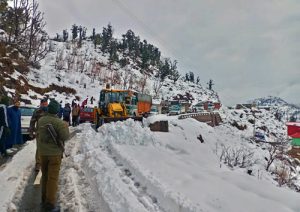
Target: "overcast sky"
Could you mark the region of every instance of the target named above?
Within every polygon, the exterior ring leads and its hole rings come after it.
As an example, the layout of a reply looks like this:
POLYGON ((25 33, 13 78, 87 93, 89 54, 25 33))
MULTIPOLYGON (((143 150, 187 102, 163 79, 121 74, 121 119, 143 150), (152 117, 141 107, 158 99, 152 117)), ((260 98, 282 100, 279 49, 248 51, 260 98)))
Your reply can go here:
POLYGON ((212 78, 215 84, 214 88, 218 93, 223 103, 229 105, 255 98, 270 95, 281 97, 291 103, 300 104, 300 0, 294 0, 83 0, 52 0, 40 2, 40 8, 45 14, 48 32, 53 35, 57 32, 61 33, 63 29, 70 29, 72 24, 82 25, 90 29, 95 27, 97 32, 101 32, 103 27, 111 23, 117 36, 125 33, 128 29, 132 29, 137 35, 158 47, 164 56, 169 57, 173 60, 178 60, 179 70, 183 75, 191 70, 195 75, 200 77, 200 83, 205 84, 212 78))

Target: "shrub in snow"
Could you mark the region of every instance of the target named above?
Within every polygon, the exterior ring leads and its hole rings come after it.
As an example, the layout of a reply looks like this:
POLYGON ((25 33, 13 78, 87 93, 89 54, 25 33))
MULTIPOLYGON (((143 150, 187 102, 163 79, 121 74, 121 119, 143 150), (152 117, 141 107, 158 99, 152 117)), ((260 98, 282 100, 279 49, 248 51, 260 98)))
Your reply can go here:
POLYGON ((282 163, 278 166, 277 165, 275 170, 276 178, 277 183, 278 181, 279 186, 281 186, 285 184, 291 184, 292 174, 292 173, 289 166, 287 166, 284 162, 280 162, 282 163))
POLYGON ((232 121, 234 122, 230 122, 230 124, 240 130, 244 130, 247 129, 247 125, 243 124, 238 124, 236 120, 232 121))
POLYGON ((236 167, 244 168, 249 167, 250 167, 256 163, 256 162, 253 158, 254 152, 249 150, 244 147, 238 147, 226 146, 223 144, 222 143, 220 147, 218 146, 220 145, 216 144, 216 149, 215 151, 216 153, 219 157, 220 162, 222 162, 224 163, 231 168, 236 167))
POLYGON ((279 154, 282 154, 282 150, 281 148, 281 152, 278 146, 270 145, 269 145, 267 149, 268 153, 268 157, 265 157, 265 159, 267 162, 266 167, 266 171, 269 171, 270 166, 272 165, 275 159, 279 157, 279 154))

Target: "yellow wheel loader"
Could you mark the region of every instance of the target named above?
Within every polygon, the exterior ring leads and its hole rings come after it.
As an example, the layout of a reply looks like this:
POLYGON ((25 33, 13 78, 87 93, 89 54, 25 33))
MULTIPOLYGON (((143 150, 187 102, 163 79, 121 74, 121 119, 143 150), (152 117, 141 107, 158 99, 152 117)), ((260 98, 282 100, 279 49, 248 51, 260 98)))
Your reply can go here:
POLYGON ((133 93, 127 90, 106 89, 102 89, 100 93, 100 96, 97 108, 94 108, 94 121, 96 128, 97 128, 103 124, 106 123, 125 120, 129 118, 133 118, 135 120, 142 121, 142 117, 133 117, 128 115, 126 106, 126 102, 130 97, 133 93))

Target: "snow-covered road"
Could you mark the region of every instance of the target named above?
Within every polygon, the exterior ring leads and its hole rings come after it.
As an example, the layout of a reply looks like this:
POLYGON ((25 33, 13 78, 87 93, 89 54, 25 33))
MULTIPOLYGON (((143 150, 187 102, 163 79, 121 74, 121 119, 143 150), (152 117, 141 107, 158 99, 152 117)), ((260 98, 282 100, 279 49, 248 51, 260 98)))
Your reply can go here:
MULTIPOLYGON (((60 176, 60 189, 58 201, 62 208, 72 211, 131 212, 141 212, 145 211, 156 212, 193 212, 197 211, 214 212, 250 212, 254 211, 259 212, 269 211, 278 212, 295 212, 300 211, 300 207, 298 203, 299 194, 285 187, 277 187, 270 174, 264 171, 264 152, 225 126, 214 128, 191 119, 179 120, 173 117, 156 116, 156 119, 169 119, 169 133, 151 132, 147 122, 142 123, 131 120, 103 125, 98 132, 94 131, 89 124, 82 124, 76 128, 82 131, 66 143, 66 156, 63 160, 60 176), (230 169, 220 163, 219 157, 216 153, 217 143, 242 147, 256 150, 255 159, 259 161, 253 168, 252 176, 248 175, 245 169, 230 169), (197 137, 201 133, 205 143, 200 142, 197 137)), ((20 198, 33 167, 35 147, 34 142, 30 141, 0 172, 3 187, 0 191, 1 205, 1 211, 13 211, 17 209, 20 198)))

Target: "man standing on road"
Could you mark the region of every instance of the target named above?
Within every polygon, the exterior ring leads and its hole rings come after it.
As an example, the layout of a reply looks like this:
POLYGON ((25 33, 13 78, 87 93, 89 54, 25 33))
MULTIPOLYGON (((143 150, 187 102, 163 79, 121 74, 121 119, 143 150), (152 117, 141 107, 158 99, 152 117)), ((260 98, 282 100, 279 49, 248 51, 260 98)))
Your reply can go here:
POLYGON ((78 105, 76 104, 75 103, 72 109, 72 126, 74 127, 78 125, 78 120, 80 111, 80 107, 76 106, 78 105))
POLYGON ((56 194, 58 187, 58 181, 61 162, 63 156, 64 148, 64 143, 69 137, 69 125, 65 122, 58 118, 56 115, 59 111, 59 104, 56 100, 51 100, 48 106, 48 112, 43 116, 39 119, 37 126, 37 137, 38 135, 37 143, 38 151, 40 155, 41 162, 42 180, 42 204, 43 208, 47 211, 59 211, 59 208, 55 207, 56 201, 56 194))
POLYGON ((6 157, 7 157, 6 147, 5 142, 6 142, 6 138, 9 134, 9 128, 7 114, 7 107, 9 103, 9 101, 8 97, 4 96, 2 97, 0 97, 0 150, 1 156, 6 157))
POLYGON ((21 113, 19 107, 20 107, 20 103, 18 100, 14 100, 14 105, 8 107, 7 110, 8 123, 9 127, 10 134, 6 139, 6 147, 7 149, 10 148, 17 146, 19 146, 23 144, 23 140, 21 130, 21 113))
MULTIPOLYGON (((47 110, 48 103, 47 99, 42 99, 40 103, 40 107, 34 111, 33 115, 32 116, 30 121, 29 134, 31 138, 36 138, 36 140, 38 139, 37 132, 37 130, 36 125, 39 119, 44 115, 47 110)), ((38 151, 38 149, 36 149, 36 153, 35 158, 36 159, 35 170, 36 171, 38 172, 40 169, 40 159, 38 151)))

